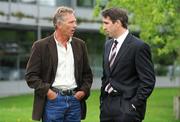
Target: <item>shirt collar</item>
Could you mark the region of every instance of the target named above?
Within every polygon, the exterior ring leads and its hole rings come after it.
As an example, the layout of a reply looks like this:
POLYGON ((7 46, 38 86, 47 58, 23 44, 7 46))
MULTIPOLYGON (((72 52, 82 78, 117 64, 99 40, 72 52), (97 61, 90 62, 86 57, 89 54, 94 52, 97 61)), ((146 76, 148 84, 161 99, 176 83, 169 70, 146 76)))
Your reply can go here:
MULTIPOLYGON (((57 45, 61 45, 62 47, 62 44, 56 39, 55 34, 54 32, 54 39, 57 45)), ((71 36, 67 42, 67 44, 70 44, 72 40, 72 38, 71 36)))
POLYGON ((124 41, 129 32, 128 28, 124 33, 117 38, 115 38, 113 39, 118 41, 119 44, 121 41, 124 41))

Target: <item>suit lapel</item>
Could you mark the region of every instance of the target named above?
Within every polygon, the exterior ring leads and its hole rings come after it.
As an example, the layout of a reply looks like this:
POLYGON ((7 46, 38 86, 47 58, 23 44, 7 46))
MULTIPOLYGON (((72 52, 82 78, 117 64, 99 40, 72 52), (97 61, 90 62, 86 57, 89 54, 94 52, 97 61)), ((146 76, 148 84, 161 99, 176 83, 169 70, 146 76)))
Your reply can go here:
POLYGON ((78 79, 78 61, 79 57, 78 59, 79 56, 78 51, 79 53, 78 48, 77 46, 74 38, 72 38, 71 44, 74 58, 74 62, 75 74, 75 79, 78 79))
POLYGON ((114 70, 119 60, 121 60, 121 57, 126 51, 129 46, 130 38, 130 34, 128 34, 120 48, 117 54, 111 69, 111 72, 114 70))
POLYGON ((105 56, 105 68, 108 72, 110 71, 109 62, 109 57, 111 49, 113 43, 113 39, 109 40, 105 46, 105 54, 104 52, 105 56), (109 70, 107 70, 107 69, 108 69, 109 70))
POLYGON ((53 64, 53 70, 54 74, 56 74, 58 62, 58 57, 56 44, 54 39, 54 35, 53 34, 50 38, 48 46, 49 48, 50 53, 52 58, 53 64))

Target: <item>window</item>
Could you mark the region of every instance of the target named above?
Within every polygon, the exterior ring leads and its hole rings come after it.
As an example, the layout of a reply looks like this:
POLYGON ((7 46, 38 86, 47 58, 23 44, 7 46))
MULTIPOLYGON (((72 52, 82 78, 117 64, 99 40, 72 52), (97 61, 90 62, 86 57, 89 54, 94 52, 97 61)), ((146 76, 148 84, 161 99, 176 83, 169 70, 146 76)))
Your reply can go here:
POLYGON ((21 30, 17 30, 11 29, 13 30, 7 29, 1 29, 0 32, 1 37, 0 38, 0 81, 7 81, 12 80, 12 81, 16 80, 20 80, 24 79, 25 69, 28 59, 32 44, 35 39, 35 31, 21 30))
POLYGON ((88 7, 93 8, 94 4, 94 0, 77 0, 77 6, 80 7, 88 7))
POLYGON ((19 0, 19 2, 30 4, 36 4, 36 0, 19 0))
POLYGON ((55 6, 56 2, 55 0, 39 0, 39 4, 41 5, 48 6, 55 6))

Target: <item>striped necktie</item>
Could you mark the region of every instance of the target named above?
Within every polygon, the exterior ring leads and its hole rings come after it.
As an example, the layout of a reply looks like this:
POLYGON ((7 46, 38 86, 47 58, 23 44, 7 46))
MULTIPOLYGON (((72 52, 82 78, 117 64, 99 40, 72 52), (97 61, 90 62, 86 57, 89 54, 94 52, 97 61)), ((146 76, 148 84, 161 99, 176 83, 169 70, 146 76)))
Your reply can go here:
MULTIPOLYGON (((117 44, 118 44, 117 40, 114 40, 112 47, 111 53, 109 59, 109 65, 111 70, 111 66, 113 65, 115 59, 117 48, 117 44)), ((112 92, 118 92, 114 89, 113 88, 109 82, 105 88, 105 91, 109 93, 110 94, 112 92)))
POLYGON ((109 63, 110 69, 113 64, 115 59, 117 47, 118 42, 116 41, 118 40, 114 40, 113 45, 113 46, 110 56, 109 61, 109 63))

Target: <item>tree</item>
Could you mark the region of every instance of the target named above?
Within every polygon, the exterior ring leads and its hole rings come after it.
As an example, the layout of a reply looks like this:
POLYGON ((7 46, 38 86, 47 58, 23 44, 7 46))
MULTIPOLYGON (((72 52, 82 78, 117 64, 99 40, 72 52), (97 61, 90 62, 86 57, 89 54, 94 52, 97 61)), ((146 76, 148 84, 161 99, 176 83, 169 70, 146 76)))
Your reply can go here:
POLYGON ((180 33, 179 35, 180 29, 180 21, 178 21, 178 18, 180 18, 180 1, 178 0, 155 0, 157 1, 151 0, 101 0, 97 0, 96 3, 97 3, 95 9, 94 13, 97 17, 102 9, 103 8, 117 7, 122 8, 128 10, 129 16, 129 27, 131 31, 135 31, 140 33, 139 34, 140 38, 145 41, 151 46, 153 53, 153 59, 157 64, 160 63, 164 63, 164 65, 167 65, 175 63, 174 62, 180 54, 178 56, 178 54, 180 47, 180 33))

